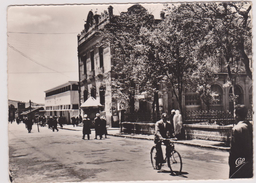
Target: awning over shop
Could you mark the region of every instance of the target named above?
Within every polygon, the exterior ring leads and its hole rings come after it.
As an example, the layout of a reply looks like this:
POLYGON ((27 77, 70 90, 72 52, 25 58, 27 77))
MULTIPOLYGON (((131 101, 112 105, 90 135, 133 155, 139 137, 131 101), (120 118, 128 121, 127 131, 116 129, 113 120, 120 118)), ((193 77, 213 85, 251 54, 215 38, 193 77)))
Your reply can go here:
POLYGON ((28 115, 28 114, 41 110, 45 109, 42 107, 38 107, 40 108, 36 108, 26 111, 23 112, 19 115, 28 115))
POLYGON ((98 101, 94 98, 92 97, 90 97, 79 107, 84 108, 94 108, 103 107, 103 105, 101 105, 99 101, 98 101))

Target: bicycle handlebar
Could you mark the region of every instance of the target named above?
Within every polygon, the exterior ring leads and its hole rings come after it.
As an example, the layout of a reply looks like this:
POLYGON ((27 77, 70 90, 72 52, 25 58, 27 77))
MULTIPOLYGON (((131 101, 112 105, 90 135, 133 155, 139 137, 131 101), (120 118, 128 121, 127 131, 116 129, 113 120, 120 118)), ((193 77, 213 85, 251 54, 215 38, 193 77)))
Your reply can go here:
POLYGON ((160 138, 161 141, 176 141, 178 139, 176 138, 160 138))

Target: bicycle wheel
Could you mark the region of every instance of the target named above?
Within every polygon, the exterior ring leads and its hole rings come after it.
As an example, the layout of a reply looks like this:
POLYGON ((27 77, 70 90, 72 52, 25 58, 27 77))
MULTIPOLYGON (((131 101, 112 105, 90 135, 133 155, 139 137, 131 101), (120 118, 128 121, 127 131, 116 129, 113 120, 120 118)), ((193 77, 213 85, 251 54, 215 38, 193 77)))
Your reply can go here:
POLYGON ((167 159, 168 163, 168 167, 170 168, 171 172, 176 174, 180 174, 182 170, 182 160, 180 154, 175 150, 173 150, 170 155, 170 157, 169 155, 167 159))
POLYGON ((151 149, 150 154, 152 167, 157 170, 160 170, 162 166, 162 163, 160 163, 157 157, 157 153, 156 148, 154 145, 151 149))

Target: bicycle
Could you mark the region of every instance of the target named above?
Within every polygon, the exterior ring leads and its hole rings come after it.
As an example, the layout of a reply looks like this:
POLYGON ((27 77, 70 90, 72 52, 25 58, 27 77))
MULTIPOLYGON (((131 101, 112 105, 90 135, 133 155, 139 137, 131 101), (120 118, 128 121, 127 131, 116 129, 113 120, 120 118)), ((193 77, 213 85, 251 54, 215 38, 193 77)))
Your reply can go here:
MULTIPOLYGON (((179 152, 176 151, 174 147, 174 143, 169 139, 163 139, 165 140, 161 140, 161 145, 166 145, 166 152, 164 160, 167 162, 168 166, 170 169, 172 174, 180 174, 182 170, 182 160, 180 155, 179 152)), ((150 155, 151 159, 151 163, 154 169, 159 170, 160 170, 163 165, 163 162, 160 162, 158 156, 157 157, 156 145, 155 145, 151 148, 150 155)))

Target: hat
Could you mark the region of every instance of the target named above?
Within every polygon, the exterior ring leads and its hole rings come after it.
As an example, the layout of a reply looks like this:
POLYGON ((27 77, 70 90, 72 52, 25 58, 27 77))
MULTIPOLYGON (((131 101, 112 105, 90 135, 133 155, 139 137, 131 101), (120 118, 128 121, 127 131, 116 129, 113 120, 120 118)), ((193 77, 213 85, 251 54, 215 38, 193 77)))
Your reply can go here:
POLYGON ((171 113, 175 113, 175 109, 173 109, 172 108, 171 113))
POLYGON ((162 118, 166 118, 167 116, 166 112, 165 114, 164 112, 162 115, 162 118))
POLYGON ((87 115, 88 114, 84 114, 83 118, 84 116, 86 119, 87 115))
POLYGON ((98 113, 96 113, 96 117, 99 117, 101 115, 98 113))

